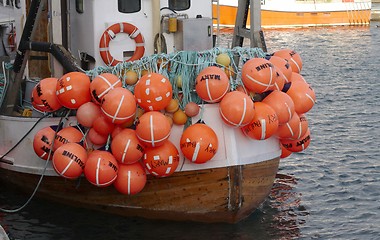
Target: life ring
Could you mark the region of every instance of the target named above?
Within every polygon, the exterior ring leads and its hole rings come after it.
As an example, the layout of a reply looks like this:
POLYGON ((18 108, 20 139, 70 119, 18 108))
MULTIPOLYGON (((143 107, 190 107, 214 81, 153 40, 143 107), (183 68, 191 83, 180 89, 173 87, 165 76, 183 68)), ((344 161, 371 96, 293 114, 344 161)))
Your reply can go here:
POLYGON ((133 55, 127 61, 132 61, 140 59, 144 54, 145 50, 144 43, 144 39, 139 29, 135 26, 129 23, 121 22, 123 23, 117 23, 112 25, 105 30, 102 35, 100 40, 99 49, 101 57, 105 64, 113 66, 123 61, 114 58, 110 53, 109 49, 109 45, 110 41, 114 39, 118 33, 127 33, 131 39, 135 40, 136 47, 133 55))
POLYGON ((16 51, 16 32, 15 28, 10 25, 6 27, 7 28, 3 31, 3 35, 2 40, 5 50, 6 54, 9 56, 16 51))

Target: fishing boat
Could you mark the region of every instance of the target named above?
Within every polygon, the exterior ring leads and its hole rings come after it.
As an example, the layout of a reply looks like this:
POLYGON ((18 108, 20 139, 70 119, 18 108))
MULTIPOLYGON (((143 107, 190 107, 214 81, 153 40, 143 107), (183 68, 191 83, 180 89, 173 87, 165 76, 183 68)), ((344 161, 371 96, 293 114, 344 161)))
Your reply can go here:
MULTIPOLYGON (((371 1, 363 0, 331 0, 333 1, 321 0, 311 1, 305 0, 263 0, 261 3, 261 24, 263 28, 276 28, 297 27, 320 26, 358 25, 367 25, 370 23, 371 15, 371 1)), ((221 0, 214 4, 214 15, 216 16, 219 11, 219 22, 220 26, 230 27, 234 25, 235 19, 237 12, 238 0, 221 0)))
MULTIPOLYGON (((28 4, 24 1, 9 1, 1 6, 1 24, 4 36, 3 47, 11 49, 8 54, 4 51, 2 61, 3 65, 0 125, 0 181, 7 186, 16 187, 28 193, 60 203, 122 215, 158 219, 235 223, 247 217, 260 206, 269 194, 277 172, 283 148, 277 135, 256 139, 248 137, 240 127, 240 122, 233 127, 220 117, 221 99, 201 99, 195 88, 195 80, 206 67, 230 70, 227 63, 223 68, 218 68, 217 56, 224 54, 231 57, 239 56, 243 63, 251 58, 265 59, 266 54, 261 49, 251 48, 224 49, 213 46, 212 25, 212 1, 207 4, 189 0, 173 1, 109 1, 105 0, 87 1, 80 0, 56 1, 33 0, 28 4), (160 155, 163 150, 154 153, 151 160, 155 165, 147 162, 148 152, 158 148, 161 140, 150 138, 144 144, 138 143, 136 149, 146 152, 132 164, 110 160, 101 166, 107 167, 113 177, 107 182, 108 175, 101 175, 99 158, 93 174, 87 175, 90 156, 96 153, 113 151, 112 145, 118 135, 112 136, 114 131, 106 132, 106 142, 100 143, 90 136, 90 129, 79 118, 80 106, 69 107, 80 102, 84 95, 94 97, 94 90, 71 95, 63 107, 49 111, 47 107, 53 108, 52 101, 44 99, 41 106, 36 97, 42 95, 42 81, 56 77, 53 94, 58 99, 84 78, 76 76, 87 76, 93 84, 96 78, 106 73, 116 76, 123 87, 109 89, 100 105, 106 119, 106 98, 114 90, 129 91, 122 99, 138 94, 137 85, 145 80, 148 86, 153 80, 153 76, 159 76, 158 91, 166 88, 169 79, 172 88, 170 96, 181 104, 176 107, 184 110, 188 102, 196 102, 198 109, 195 115, 187 116, 182 124, 172 124, 163 139, 175 146, 174 153, 165 159, 160 155), (58 131, 73 127, 82 132, 80 143, 86 154, 81 158, 78 153, 66 149, 58 155, 59 147, 53 151, 53 145, 74 136, 73 132, 64 137, 58 131), (182 141, 185 131, 195 125, 208 126, 200 131, 204 139, 210 138, 217 139, 217 143, 206 145, 207 159, 197 160, 204 148, 202 140, 195 140, 189 135, 182 141), (138 171, 129 169, 122 175, 121 170, 137 163, 145 170, 137 176, 130 173, 138 171), (128 83, 127 71, 132 69, 139 79, 137 83, 128 83), (67 176, 72 164, 80 166, 81 172, 74 177, 67 176), (45 135, 36 137, 44 129, 55 129, 52 139, 45 135), (58 165, 59 156, 69 161, 63 170, 58 165), (186 147, 193 149, 189 158, 186 147), (62 90, 65 81, 75 85, 68 85, 62 90), (158 170, 161 165, 165 170, 158 170), (43 150, 42 154, 36 150, 43 150)), ((138 112, 145 100, 137 98, 121 108, 95 133, 103 130, 116 120, 120 131, 133 130, 141 142, 145 140, 143 133, 147 129, 151 133, 166 125, 167 117, 159 119, 159 123, 143 125, 143 115, 151 113, 150 119, 165 112, 168 106, 157 110, 156 105, 149 105, 141 116, 138 112), (125 122, 117 113, 135 105, 132 115, 125 122)), ((234 86, 232 73, 227 80, 228 91, 234 86)), ((303 138, 300 146, 305 148, 310 139, 308 134, 309 139, 303 138)), ((165 92, 163 96, 145 102, 160 100, 170 95, 165 92)), ((208 72, 220 82, 220 75, 208 72)), ((97 98, 91 98, 88 102, 95 103, 97 98)), ((143 88, 142 93, 150 92, 148 88, 143 88)), ((100 117, 92 122, 94 128, 100 117)), ((235 66, 236 76, 241 69, 235 66)))

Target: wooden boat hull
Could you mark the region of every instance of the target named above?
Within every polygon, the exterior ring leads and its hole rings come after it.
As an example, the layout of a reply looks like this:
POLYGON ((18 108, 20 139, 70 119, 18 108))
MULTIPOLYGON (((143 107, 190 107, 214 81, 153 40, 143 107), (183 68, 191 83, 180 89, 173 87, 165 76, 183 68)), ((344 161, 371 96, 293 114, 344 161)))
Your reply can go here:
MULTIPOLYGON (((39 197, 74 206, 92 209, 125 216, 135 216, 153 219, 163 219, 180 221, 221 222, 235 223, 249 216, 267 197, 272 187, 279 164, 279 157, 267 161, 246 165, 193 171, 177 172, 168 178, 155 178, 148 175, 148 181, 143 191, 136 195, 131 196, 120 194, 114 187, 100 188, 94 186, 84 179, 70 180, 54 176, 45 176, 37 192, 39 197)), ((0 168, 0 180, 9 186, 20 188, 30 194, 35 188, 39 179, 40 175, 17 172, 0 168)))
MULTIPOLYGON (((261 8, 261 24, 262 28, 285 27, 315 26, 342 25, 365 25, 370 23, 371 13, 371 8, 362 6, 360 8, 356 7, 351 9, 345 8, 339 10, 311 11, 307 10, 291 11, 284 11, 267 9, 261 8)), ((237 6, 227 5, 220 5, 219 10, 220 17, 219 22, 221 26, 231 27, 235 25, 237 10, 237 6)), ((213 13, 215 17, 217 14, 217 6, 213 4, 213 13)), ((247 24, 249 25, 249 20, 250 16, 248 16, 247 24)))

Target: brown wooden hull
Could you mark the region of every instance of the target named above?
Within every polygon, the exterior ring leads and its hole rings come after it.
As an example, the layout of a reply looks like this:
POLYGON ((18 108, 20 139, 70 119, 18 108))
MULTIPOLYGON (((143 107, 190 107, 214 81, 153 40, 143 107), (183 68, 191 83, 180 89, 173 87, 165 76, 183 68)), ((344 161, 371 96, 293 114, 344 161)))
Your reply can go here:
MULTIPOLYGON (((181 221, 187 220, 205 222, 224 222, 235 223, 249 216, 268 196, 274 181, 279 165, 279 157, 263 162, 245 165, 192 171, 176 172, 172 176, 160 179, 149 176, 147 183, 142 192, 132 196, 124 195, 116 191, 114 187, 99 188, 90 184, 84 177, 74 181, 59 177, 45 176, 37 193, 39 197, 74 206, 92 209, 125 216, 135 216, 153 219, 161 219, 181 221)), ((21 188, 28 193, 32 192, 36 186, 40 176, 12 171, 0 168, 0 180, 5 182, 9 186, 21 188)))

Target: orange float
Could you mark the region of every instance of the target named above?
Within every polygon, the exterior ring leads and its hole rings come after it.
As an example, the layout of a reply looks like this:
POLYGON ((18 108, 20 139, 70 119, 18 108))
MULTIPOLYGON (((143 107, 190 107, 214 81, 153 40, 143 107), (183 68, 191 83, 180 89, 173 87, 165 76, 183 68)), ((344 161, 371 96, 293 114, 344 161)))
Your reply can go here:
POLYGON ((115 129, 111 132, 111 136, 113 140, 116 136, 117 135, 124 129, 126 128, 121 125, 115 125, 114 128, 115 129))
POLYGON ((65 178, 71 179, 75 179, 81 176, 87 160, 87 151, 80 145, 76 143, 68 143, 59 147, 55 152, 52 162, 54 170, 61 176, 65 178))
POLYGON ((92 102, 87 102, 82 105, 77 109, 76 116, 78 123, 85 127, 91 128, 92 127, 94 122, 102 113, 100 107, 96 104, 92 102))
POLYGON ((111 145, 111 149, 112 153, 118 162, 125 164, 132 164, 140 160, 144 153, 144 148, 140 143, 136 135, 135 130, 126 128, 120 131, 120 133, 115 136, 112 141, 111 145))
POLYGON ((156 111, 152 111, 146 112, 139 118, 139 121, 136 126, 136 135, 138 139, 142 142, 144 146, 151 147, 157 147, 163 144, 169 138, 171 130, 171 126, 166 116, 160 112, 156 111))
POLYGON ((242 80, 244 85, 247 89, 256 93, 262 93, 274 89, 275 85, 276 78, 274 66, 271 62, 263 58, 253 58, 244 63, 241 71, 242 75, 242 80))
POLYGON ((70 126, 68 126, 58 131, 55 138, 54 143, 53 149, 55 150, 64 144, 72 142, 75 143, 80 143, 83 139, 83 134, 78 128, 70 126))
POLYGON ((261 101, 265 103, 272 107, 275 111, 277 115, 278 119, 279 125, 286 123, 293 117, 295 110, 294 102, 290 96, 283 92, 282 91, 274 90, 261 101))
POLYGON ((291 155, 293 153, 287 149, 281 144, 280 143, 281 147, 281 153, 280 158, 282 159, 287 157, 291 155))
POLYGON ((314 105, 316 100, 316 97, 314 91, 310 86, 310 85, 304 82, 300 81, 290 82, 290 86, 289 88, 286 92, 292 99, 294 103, 295 107, 295 111, 299 114, 305 113, 309 111, 314 105))
POLYGON ((135 114, 136 110, 136 104, 134 96, 129 90, 121 87, 119 87, 109 91, 103 98, 101 106, 102 111, 108 121, 114 124, 122 124, 127 122, 133 118, 135 114))
POLYGON ((247 136, 253 139, 259 140, 263 140, 268 138, 272 136, 277 130, 279 125, 278 122, 278 118, 276 113, 274 109, 267 104, 262 102, 255 102, 255 114, 253 120, 247 125, 242 128, 243 133, 247 136))
POLYGON ((255 113, 254 104, 250 97, 246 94, 242 92, 238 91, 233 91, 228 93, 227 93, 220 103, 219 107, 219 111, 222 118, 225 123, 230 126, 236 127, 240 127, 244 126, 248 124, 253 120, 255 113))
POLYGON ((189 117, 194 117, 199 114, 200 110, 200 107, 194 102, 191 102, 187 103, 184 110, 185 114, 189 117))
POLYGON ((71 109, 77 109, 83 104, 87 102, 91 101, 90 86, 90 78, 85 74, 81 72, 69 72, 61 77, 57 82, 56 89, 56 94, 59 102, 65 107, 71 109))
POLYGON ((203 123, 197 123, 190 126, 184 130, 181 136, 180 143, 180 148, 184 156, 192 162, 194 163, 201 164, 206 162, 212 159, 216 153, 218 149, 218 139, 216 134, 212 128, 203 123))
POLYGON ((299 132, 298 137, 299 138, 305 134, 306 134, 307 130, 309 129, 308 122, 307 118, 305 114, 301 114, 299 115, 300 121, 300 128, 299 132))
POLYGON ((111 153, 106 151, 96 150, 88 155, 88 158, 84 169, 84 173, 87 180, 92 184, 99 187, 105 187, 111 185, 116 179, 118 172, 119 167, 117 161, 111 153))
POLYGON ((172 86, 169 80, 164 76, 160 74, 156 73, 150 73, 142 76, 135 86, 134 90, 134 94, 137 102, 145 111, 159 111, 165 109, 169 104, 172 99, 172 86))
POLYGON ((268 60, 282 72, 285 77, 285 82, 289 82, 293 73, 292 68, 289 62, 285 59, 281 57, 272 55, 265 58, 268 60))
POLYGON ((307 83, 303 76, 302 75, 298 73, 294 73, 294 75, 293 73, 290 79, 290 82, 301 81, 307 83))
POLYGON ((197 75, 195 89, 199 97, 203 100, 210 103, 215 103, 220 101, 229 90, 230 86, 228 77, 224 71, 220 68, 215 66, 210 66, 205 68, 197 75))
POLYGON ((109 47, 110 42, 115 38, 117 33, 124 33, 128 34, 130 38, 134 40, 136 44, 136 46, 133 56, 125 61, 132 61, 140 59, 144 54, 145 50, 144 43, 144 39, 139 29, 135 26, 129 23, 123 22, 121 23, 116 23, 107 28, 103 33, 100 40, 99 47, 100 55, 105 64, 113 66, 117 64, 122 62, 122 60, 118 60, 113 57, 110 52, 109 47))
POLYGON ((115 125, 107 120, 107 117, 103 114, 102 114, 96 118, 93 124, 93 127, 96 132, 102 135, 106 136, 109 134, 111 134, 115 127, 115 125))
POLYGON ((300 138, 295 140, 288 140, 284 139, 280 140, 281 144, 288 150, 292 152, 300 152, 304 150, 309 146, 311 139, 310 133, 310 129, 308 129, 304 135, 300 138))
POLYGON ((178 99, 172 99, 168 102, 170 103, 165 107, 165 111, 169 113, 173 113, 177 111, 179 108, 179 104, 178 99))
POLYGON ((58 100, 56 93, 56 87, 58 79, 56 78, 45 78, 38 82, 34 87, 32 91, 32 98, 31 100, 32 104, 37 110, 45 112, 53 112, 59 110, 62 106, 58 100))
POLYGON ((177 149, 173 143, 168 140, 162 145, 154 148, 150 147, 145 149, 143 160, 144 165, 148 172, 157 177, 166 177, 172 175, 176 170, 179 163, 179 153, 177 149))
POLYGON ((286 82, 288 81, 285 76, 278 67, 274 66, 275 76, 274 90, 279 90, 280 92, 283 88, 286 82))
POLYGON ((273 56, 277 56, 282 58, 288 61, 291 66, 293 72, 300 73, 302 69, 302 64, 303 66, 302 60, 300 56, 296 51, 289 49, 282 49, 273 53, 273 56))
POLYGON ((173 115, 173 119, 172 117, 173 123, 174 123, 178 125, 182 125, 186 124, 186 123, 188 119, 188 117, 185 112, 180 109, 178 109, 173 115))
POLYGON ((114 181, 113 185, 117 191, 123 194, 130 195, 134 195, 142 191, 142 190, 145 186, 147 181, 146 173, 144 168, 139 161, 135 163, 126 165, 124 164, 120 164, 116 180, 114 181))
POLYGON ((287 122, 278 126, 277 134, 278 138, 283 139, 295 139, 299 138, 299 135, 301 127, 300 118, 299 116, 295 111, 291 119, 287 122))
POLYGON ((90 85, 91 96, 94 103, 101 104, 103 97, 111 90, 118 87, 122 87, 122 83, 120 79, 115 75, 110 73, 102 73, 94 78, 91 82, 90 85))
POLYGON ((54 141, 55 134, 56 130, 54 128, 58 127, 56 126, 49 126, 39 130, 35 135, 33 141, 33 147, 34 151, 41 159, 46 160, 49 158, 49 160, 51 160, 54 153, 53 149, 51 149, 52 144, 54 141), (51 157, 49 157, 49 153, 51 150, 50 156, 51 157))
POLYGON ((94 128, 90 128, 89 132, 88 133, 88 138, 91 142, 92 143, 99 146, 105 145, 107 143, 108 137, 107 135, 103 135, 97 132, 94 128))

